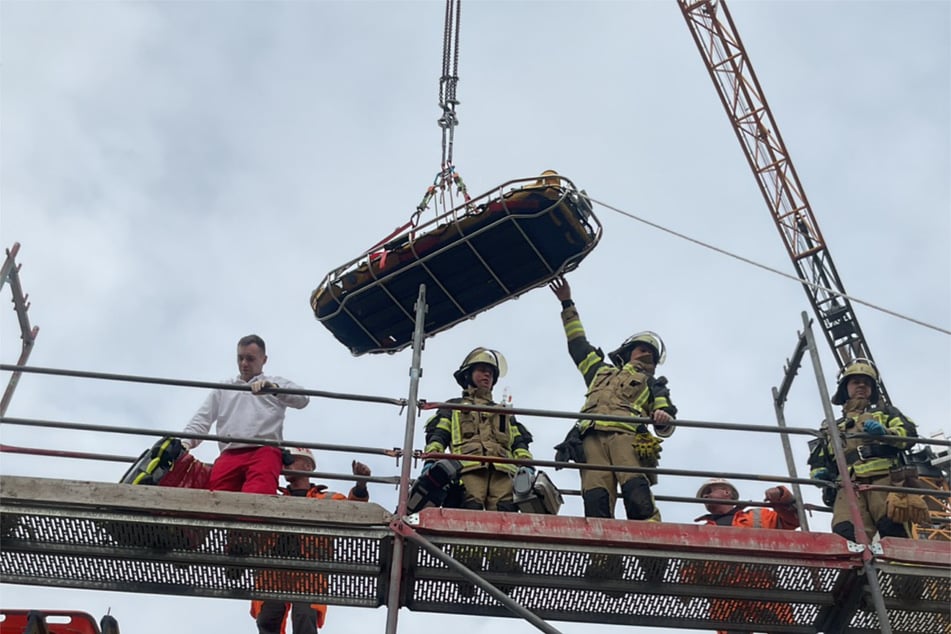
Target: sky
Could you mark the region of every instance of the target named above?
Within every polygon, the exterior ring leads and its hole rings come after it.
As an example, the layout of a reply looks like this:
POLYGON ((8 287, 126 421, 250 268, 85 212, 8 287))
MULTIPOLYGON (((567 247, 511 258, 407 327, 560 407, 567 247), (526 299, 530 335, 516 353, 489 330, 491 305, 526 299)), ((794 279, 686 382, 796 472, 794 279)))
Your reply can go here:
MULTIPOLYGON (((323 277, 407 221, 441 165, 438 95, 444 9, 442 2, 2 1, 0 11, 0 244, 20 243, 21 280, 40 330, 30 363, 42 367, 209 381, 235 376, 234 344, 241 335, 256 332, 268 343, 268 370, 310 389, 406 397, 412 353, 354 357, 314 318, 307 300, 323 277)), ((951 431, 951 184, 951 4, 944 1, 863 1, 729 2, 732 14, 845 288, 853 296, 935 327, 929 328, 859 304, 853 306, 894 403, 917 422, 922 436, 951 431)), ((462 10, 455 164, 473 194, 554 168, 599 201, 776 270, 795 272, 676 2, 465 1, 462 10)), ((775 425, 771 388, 779 384, 810 306, 800 284, 596 206, 605 233, 599 246, 568 279, 590 340, 608 350, 639 329, 656 330, 669 348, 664 373, 682 419, 775 425)), ((451 373, 476 345, 501 350, 510 370, 495 388, 521 407, 578 412, 585 388, 566 351, 556 298, 541 287, 426 341, 419 396, 434 402, 458 395, 451 373)), ((8 411, 8 416, 143 428, 143 436, 65 431, 47 435, 13 424, 0 427, 3 444, 133 456, 154 442, 148 430, 182 429, 206 396, 203 390, 25 374, 8 411)), ((167 629, 168 613, 183 615, 184 631, 254 631, 245 602, 3 585, 3 607, 82 609, 98 617, 110 608, 125 632, 155 634, 167 629)), ((661 467, 786 475, 778 435, 682 428, 664 444, 661 467)), ((307 409, 287 414, 286 440, 400 446, 406 418, 393 407, 314 399, 307 409)), ((118 463, 3 455, 0 473, 116 482, 126 468, 118 463)), ((823 412, 813 368, 806 365, 793 385, 785 417, 791 426, 819 427, 823 412)), ((402 612, 399 631, 445 626, 483 633, 500 627, 498 619, 402 612)), ((331 607, 326 632, 385 630, 386 610, 331 607)), ((526 417, 536 458, 549 460, 571 421, 526 417)), ((21 349, 15 313, 0 312, 0 360, 14 364, 21 349)), ((704 479, 662 477, 655 494, 692 496, 704 479)), ((690 523, 701 510, 672 502, 661 506, 665 521, 690 523)), ((349 472, 350 453, 322 452, 320 471, 349 472)), ((554 623, 565 634, 622 631, 618 626, 554 623)), ((834 384, 835 362, 817 329, 826 386, 834 384)), ((364 455, 376 476, 399 473, 394 460, 364 455)), ((372 500, 395 509, 396 489, 372 484, 372 500)), ((798 470, 803 474, 808 453, 802 436, 791 437, 798 470)), ((550 474, 563 488, 578 489, 575 471, 550 474)), ((760 499, 763 485, 738 481, 742 497, 760 499)), ((528 622, 505 620, 511 634, 536 631, 528 622)), ((580 499, 569 497, 561 514, 582 515, 580 499)), ((218 450, 207 442, 194 453, 209 462, 218 450)), ((813 530, 828 531, 828 514, 811 517, 813 530)), ((414 446, 424 446, 421 417, 414 446)))

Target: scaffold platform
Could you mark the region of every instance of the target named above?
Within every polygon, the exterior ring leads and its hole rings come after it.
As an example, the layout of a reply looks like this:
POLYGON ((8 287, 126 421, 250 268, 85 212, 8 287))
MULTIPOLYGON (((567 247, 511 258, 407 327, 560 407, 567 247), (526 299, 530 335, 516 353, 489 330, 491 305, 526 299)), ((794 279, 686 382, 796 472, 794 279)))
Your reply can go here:
POLYGON ((893 633, 944 634, 951 630, 951 552, 946 543, 888 538, 867 549, 829 534, 439 509, 431 508, 401 519, 377 504, 8 476, 0 476, 0 582, 157 594, 234 598, 270 598, 360 607, 386 606, 393 565, 401 568, 400 606, 414 611, 503 616, 514 615, 481 587, 472 583, 418 544, 425 541, 460 561, 536 615, 545 620, 742 631, 879 633, 880 629, 863 580, 867 569, 878 576, 893 633), (599 558, 620 562, 620 578, 587 578, 588 563, 599 558), (394 561, 394 540, 412 534, 401 561, 394 561))

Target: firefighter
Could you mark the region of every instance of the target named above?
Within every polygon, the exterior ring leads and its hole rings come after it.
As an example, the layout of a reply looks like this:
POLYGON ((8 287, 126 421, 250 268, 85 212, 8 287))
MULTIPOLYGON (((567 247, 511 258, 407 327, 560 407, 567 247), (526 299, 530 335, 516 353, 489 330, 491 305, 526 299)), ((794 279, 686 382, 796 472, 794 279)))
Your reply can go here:
MULTIPOLYGON (((564 441, 556 446, 556 461, 572 461, 594 465, 655 468, 658 464, 662 440, 674 432, 673 421, 677 411, 670 398, 666 377, 654 377, 655 368, 664 362, 666 355, 665 345, 657 334, 646 330, 631 336, 607 356, 613 364, 607 362, 603 352, 588 342, 568 284, 564 277, 557 277, 549 286, 562 305, 562 318, 570 356, 583 376, 588 389, 582 413, 645 418, 652 420, 654 435, 643 422, 621 422, 597 420, 580 420, 572 427, 564 441)), ((585 517, 613 518, 619 485, 627 519, 661 521, 650 487, 657 482, 656 474, 581 469, 580 474, 585 517)), ((625 563, 619 555, 592 554, 584 576, 594 582, 623 580, 625 563)), ((662 557, 638 557, 644 581, 658 583, 664 579, 667 560, 662 557)), ((607 588, 601 591, 615 599, 626 594, 620 590, 607 588)))
MULTIPOLYGON (((440 410, 426 423, 426 454, 447 451, 453 454, 485 456, 513 459, 533 459, 529 447, 532 437, 528 430, 511 415, 475 411, 440 410)), ((463 460, 460 481, 464 490, 461 501, 448 503, 466 509, 518 512, 513 500, 512 480, 517 470, 517 465, 502 463, 487 463, 463 460)), ((449 403, 497 406, 492 397, 492 389, 500 377, 505 375, 507 367, 504 357, 497 351, 479 347, 469 353, 453 376, 463 390, 461 398, 449 399, 449 403)), ((424 462, 423 473, 432 467, 433 459, 424 462)))
MULTIPOLYGON (((440 409, 426 424, 425 453, 449 452, 453 454, 531 460, 532 455, 529 449, 532 437, 529 431, 511 415, 486 412, 440 409)), ((443 502, 443 506, 474 510, 517 512, 518 508, 513 499, 513 478, 518 469, 517 465, 505 463, 485 463, 460 459, 462 467, 459 475, 460 495, 452 495, 443 502)), ((447 402, 489 406, 497 406, 493 399, 492 390, 499 378, 506 374, 507 364, 502 354, 495 350, 479 347, 468 353, 453 376, 463 391, 461 397, 451 399, 447 402)), ((489 549, 486 554, 489 570, 501 572, 516 572, 520 570, 512 550, 489 549)), ((462 547, 454 552, 456 559, 474 571, 482 571, 483 549, 462 547)), ((457 587, 463 596, 472 596, 474 590, 470 583, 464 582, 457 587)), ((423 473, 433 467, 434 459, 424 462, 423 473)), ((502 591, 510 591, 512 586, 500 585, 502 591)))
MULTIPOLYGON (((662 340, 654 333, 647 331, 634 334, 608 356, 614 365, 608 362, 603 352, 588 342, 567 281, 559 276, 549 286, 562 304, 562 318, 571 357, 584 377, 588 390, 582 413, 648 418, 653 421, 654 435, 643 422, 625 422, 580 420, 571 430, 563 443, 557 446, 556 460, 601 465, 653 468, 657 466, 662 439, 670 436, 674 430, 672 424, 677 410, 670 400, 666 377, 654 377, 655 368, 664 362, 666 353, 662 340)), ((650 488, 657 476, 639 473, 615 473, 599 470, 581 470, 582 492, 585 517, 613 518, 619 485, 627 518, 633 520, 660 520, 650 488)))
MULTIPOLYGON (((735 486, 727 480, 717 478, 706 481, 698 491, 696 497, 710 500, 704 504, 708 513, 695 519, 708 525, 747 528, 796 530, 800 525, 797 509, 792 493, 782 485, 766 489, 764 496, 771 508, 758 507, 747 509, 737 504, 739 494, 735 486)), ((789 603, 741 601, 722 599, 711 599, 709 618, 713 621, 747 623, 760 621, 772 623, 795 624, 795 619, 789 603)), ((681 580, 684 584, 704 583, 766 589, 776 587, 776 579, 772 572, 764 569, 743 569, 732 580, 723 569, 723 562, 712 561, 688 562, 683 569, 681 580)), ((730 634, 725 630, 718 630, 718 634, 730 634)))
MULTIPOLYGON (((288 615, 294 634, 313 634, 325 624, 327 605, 302 602, 289 603, 277 600, 253 600, 251 607, 251 616, 255 618, 259 634, 284 634, 288 615)), ((346 496, 337 492, 329 491, 327 486, 312 484, 306 472, 316 471, 316 462, 312 451, 307 448, 295 447, 288 450, 291 460, 289 469, 300 473, 285 475, 288 485, 278 490, 283 495, 312 498, 366 502, 370 499, 365 480, 358 480, 346 496)), ((278 570, 269 570, 261 573, 256 582, 257 588, 273 591, 283 589, 290 591, 326 591, 327 581, 322 575, 278 570)), ((330 559, 333 555, 330 538, 303 535, 283 534, 271 547, 277 555, 330 559)), ((355 459, 352 463, 352 474, 362 476, 371 476, 371 469, 355 459)))
MULTIPOLYGON (((859 485, 904 486, 906 480, 914 477, 914 469, 903 468, 903 452, 914 443, 907 439, 917 437, 916 425, 898 409, 880 400, 879 372, 869 359, 852 360, 840 373, 837 388, 831 402, 842 407, 842 416, 836 423, 840 432, 844 435, 845 459, 851 480, 859 485)), ((876 532, 882 537, 908 537, 907 522, 927 518, 927 507, 920 496, 874 490, 856 490, 864 530, 871 542, 876 532)), ((832 444, 820 444, 810 457, 811 478, 842 483, 833 455, 832 444)), ((849 512, 845 496, 836 494, 833 504, 832 531, 851 541, 856 541, 856 530, 849 512)))

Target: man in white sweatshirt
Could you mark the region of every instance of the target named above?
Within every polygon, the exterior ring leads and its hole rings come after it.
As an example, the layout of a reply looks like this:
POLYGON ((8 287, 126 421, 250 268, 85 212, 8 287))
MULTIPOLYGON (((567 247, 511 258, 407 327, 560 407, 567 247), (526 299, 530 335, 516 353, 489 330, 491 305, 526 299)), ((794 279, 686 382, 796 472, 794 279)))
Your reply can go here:
MULTIPOLYGON (((249 386, 250 390, 214 389, 183 431, 187 433, 208 434, 212 425, 217 424, 217 435, 283 441, 283 426, 286 407, 302 409, 309 403, 309 397, 301 395, 270 393, 275 388, 304 389, 283 377, 265 375, 262 370, 267 360, 265 341, 257 335, 248 335, 238 340, 237 351, 238 377, 227 382, 242 386, 249 386)), ((283 465, 282 450, 274 446, 264 446, 232 442, 219 442, 220 455, 213 465, 210 476, 209 489, 274 495, 277 490, 279 478, 283 465)), ((201 439, 182 439, 183 446, 189 450, 200 444, 201 439)))

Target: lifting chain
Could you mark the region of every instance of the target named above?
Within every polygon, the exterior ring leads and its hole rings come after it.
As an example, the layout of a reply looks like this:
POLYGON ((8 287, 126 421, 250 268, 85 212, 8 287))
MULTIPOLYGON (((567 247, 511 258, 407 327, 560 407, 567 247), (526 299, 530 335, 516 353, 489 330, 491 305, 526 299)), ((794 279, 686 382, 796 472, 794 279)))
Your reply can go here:
POLYGON ((466 186, 453 165, 453 143, 454 129, 458 123, 456 108, 459 102, 456 97, 456 88, 458 80, 459 30, 461 7, 461 0, 446 0, 446 6, 444 28, 442 69, 439 85, 439 105, 443 113, 437 122, 442 131, 442 153, 440 170, 432 183, 427 189, 410 222, 415 227, 423 211, 435 200, 437 214, 455 207, 452 198, 452 187, 455 186, 458 194, 462 195, 466 204, 470 201, 466 186))
POLYGON ((443 43, 442 73, 440 77, 439 92, 439 105, 442 110, 442 115, 437 122, 442 130, 442 167, 445 172, 452 164, 453 136, 455 126, 458 124, 455 109, 458 104, 456 97, 456 88, 458 80, 459 32, 461 6, 461 0, 446 0, 446 6, 443 43))

